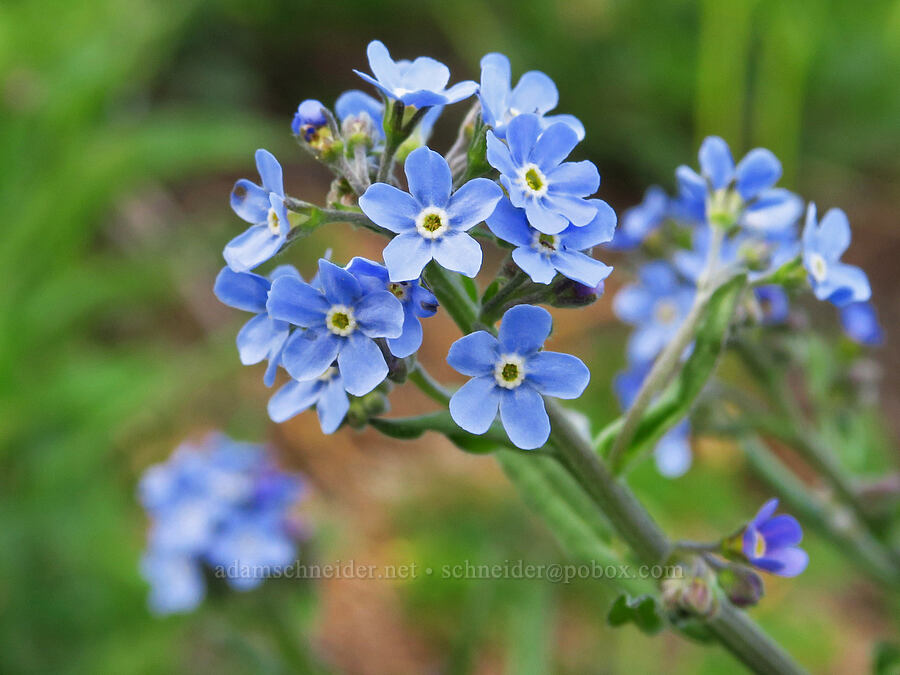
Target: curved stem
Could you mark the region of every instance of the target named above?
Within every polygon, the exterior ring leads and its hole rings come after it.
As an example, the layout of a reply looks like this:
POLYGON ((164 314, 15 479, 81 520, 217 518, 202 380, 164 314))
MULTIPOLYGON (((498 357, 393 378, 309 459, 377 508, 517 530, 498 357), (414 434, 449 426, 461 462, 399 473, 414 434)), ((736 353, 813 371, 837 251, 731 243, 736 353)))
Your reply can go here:
POLYGON ((408 379, 416 385, 419 389, 433 400, 444 406, 448 405, 452 394, 426 370, 422 364, 417 361, 413 366, 408 375, 408 379))
POLYGON ((497 320, 505 305, 513 296, 529 279, 526 273, 518 269, 514 276, 507 281, 482 307, 479 320, 486 325, 491 325, 497 320))

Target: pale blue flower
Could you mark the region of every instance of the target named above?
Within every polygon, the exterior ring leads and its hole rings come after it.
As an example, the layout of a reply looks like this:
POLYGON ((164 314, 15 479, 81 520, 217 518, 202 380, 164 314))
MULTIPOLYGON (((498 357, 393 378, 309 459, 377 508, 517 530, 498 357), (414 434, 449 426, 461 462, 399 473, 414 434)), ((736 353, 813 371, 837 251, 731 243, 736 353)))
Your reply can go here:
POLYGON ((839 209, 830 209, 822 219, 821 224, 817 224, 815 204, 811 203, 808 208, 802 239, 802 251, 803 263, 809 274, 809 279, 816 297, 821 300, 826 300, 839 307, 852 303, 869 301, 871 294, 871 288, 866 274, 858 267, 840 262, 841 257, 849 246, 851 239, 851 233, 849 223, 845 213, 839 209))
POLYGON ((869 302, 860 302, 846 305, 840 308, 840 318, 843 329, 850 338, 861 344, 871 346, 878 346, 884 343, 884 335, 874 306, 869 302))
POLYGON ((269 400, 268 411, 270 418, 277 423, 283 422, 315 405, 322 432, 328 435, 336 431, 345 418, 350 406, 343 379, 335 362, 320 376, 314 379, 304 381, 292 380, 279 389, 269 400))
POLYGON ((661 225, 669 215, 670 207, 670 199, 662 188, 652 185, 646 192, 641 203, 626 210, 623 214, 620 225, 608 247, 614 250, 629 250, 634 249, 641 245, 647 237, 661 225))

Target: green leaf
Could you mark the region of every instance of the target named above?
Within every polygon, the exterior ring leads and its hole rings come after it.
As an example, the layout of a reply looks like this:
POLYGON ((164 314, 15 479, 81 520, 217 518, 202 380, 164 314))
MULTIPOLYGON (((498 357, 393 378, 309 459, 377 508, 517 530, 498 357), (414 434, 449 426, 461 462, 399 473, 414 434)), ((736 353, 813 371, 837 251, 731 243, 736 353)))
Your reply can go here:
POLYGON ((474 302, 478 303, 479 293, 475 280, 464 276, 460 276, 461 283, 469 298, 474 302))
POLYGON ((873 675, 896 675, 900 674, 900 646, 892 643, 884 642, 880 642, 875 646, 873 658, 873 675))
POLYGON ((491 283, 486 289, 481 300, 482 304, 487 303, 496 294, 500 287, 500 282, 499 278, 491 282, 491 283))
POLYGON ((611 626, 618 627, 632 622, 639 630, 649 635, 653 635, 661 631, 666 626, 656 599, 648 595, 644 595, 633 598, 627 594, 622 594, 616 600, 608 613, 607 620, 611 626))
MULTIPOLYGON (((653 448, 660 438, 690 412, 691 407, 712 374, 720 356, 735 309, 746 286, 746 276, 740 275, 721 286, 712 296, 699 325, 697 335, 691 355, 676 378, 647 410, 636 430, 630 446, 621 455, 614 470, 619 471, 645 452, 653 448)), ((620 417, 600 432, 597 441, 597 451, 606 455, 621 429, 624 419, 620 417)))

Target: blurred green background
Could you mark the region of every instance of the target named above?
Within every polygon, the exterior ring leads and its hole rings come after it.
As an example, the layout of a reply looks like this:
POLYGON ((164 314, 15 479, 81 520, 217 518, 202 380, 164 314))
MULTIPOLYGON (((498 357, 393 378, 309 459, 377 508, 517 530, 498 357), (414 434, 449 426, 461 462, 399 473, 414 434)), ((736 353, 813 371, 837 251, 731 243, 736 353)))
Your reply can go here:
MULTIPOLYGON (((869 270, 889 342, 877 356, 889 376, 900 371, 892 328, 900 318, 900 225, 900 0, 849 3, 838 0, 632 0, 381 2, 86 0, 7 0, 0 5, 0 379, 0 660, 2 672, 276 672, 284 668, 267 627, 273 615, 248 596, 209 601, 196 615, 159 620, 149 616, 137 567, 146 522, 133 497, 137 476, 185 436, 218 426, 241 438, 276 440, 289 464, 307 471, 317 492, 307 509, 322 533, 315 546, 318 557, 432 562, 559 559, 557 547, 508 487, 490 458, 468 457, 433 439, 406 447, 345 430, 324 440, 309 415, 279 429, 267 424, 260 368, 241 369, 232 342, 241 316, 218 305, 210 292, 223 244, 243 228, 227 207, 227 193, 235 177, 254 177, 252 151, 264 145, 283 160, 290 193, 321 200, 328 177, 293 147, 288 124, 298 101, 312 96, 330 104, 343 89, 362 87, 350 68, 364 68, 367 41, 382 38, 397 58, 427 54, 449 63, 455 79, 478 79, 478 60, 489 50, 509 54, 515 74, 540 68, 557 81, 562 110, 583 119, 589 134, 579 152, 599 164, 602 196, 621 212, 655 181, 671 189, 674 166, 693 162, 701 137, 716 132, 739 154, 759 144, 770 148, 785 162, 785 184, 824 207, 841 205, 849 214, 856 238, 848 259, 869 270)), ((449 582, 421 579, 411 582, 323 583, 313 609, 305 593, 282 583, 263 595, 282 603, 291 640, 305 641, 343 672, 476 672, 483 673, 728 672, 735 667, 725 655, 667 636, 651 641, 629 628, 611 631, 603 620, 611 598, 597 583, 449 582)), ((872 643, 894 630, 876 590, 812 535, 810 570, 792 583, 775 581, 755 616, 807 665, 820 672, 858 672, 868 667, 872 643)), ((662 482, 649 465, 635 474, 635 484, 664 525, 682 535, 709 536, 735 526, 765 498, 732 448, 700 442, 696 467, 683 479, 662 482)), ((616 414, 607 383, 620 364, 624 329, 609 321, 609 295, 591 309, 592 325, 563 324, 560 341, 592 362, 593 383, 581 407, 602 421, 616 414)), ((328 245, 341 261, 359 250, 346 229, 318 233, 291 254, 306 275, 328 245)), ((883 406, 898 431, 900 390, 896 379, 883 385, 883 406)), ((433 142, 446 149, 462 109, 449 111, 433 142)), ((437 364, 453 331, 438 322, 444 335, 429 353, 437 364)))

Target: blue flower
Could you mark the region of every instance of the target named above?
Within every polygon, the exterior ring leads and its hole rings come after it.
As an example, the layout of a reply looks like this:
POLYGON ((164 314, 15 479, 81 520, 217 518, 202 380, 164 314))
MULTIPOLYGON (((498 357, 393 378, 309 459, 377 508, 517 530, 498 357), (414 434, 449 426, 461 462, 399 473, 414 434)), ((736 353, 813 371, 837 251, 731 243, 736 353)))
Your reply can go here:
POLYGON ((784 323, 788 319, 790 309, 788 296, 784 289, 779 285, 769 284, 754 288, 754 294, 762 314, 762 323, 769 325, 775 325, 784 323))
POLYGON ((702 176, 683 164, 676 171, 680 195, 675 209, 684 217, 697 222, 728 226, 737 224, 750 229, 762 231, 778 230, 792 225, 802 212, 802 201, 794 194, 782 188, 773 188, 782 175, 782 165, 770 151, 760 148, 753 149, 735 166, 728 145, 720 137, 710 136, 705 139, 698 153, 702 176))
POLYGON ((849 246, 851 239, 851 233, 849 223, 845 213, 839 209, 830 209, 822 219, 821 224, 817 224, 815 204, 811 203, 808 208, 802 238, 802 251, 803 263, 809 274, 809 279, 816 297, 820 300, 827 300, 839 307, 852 303, 868 301, 871 296, 871 290, 867 276, 860 268, 840 262, 840 258, 849 246))
POLYGON ((350 406, 343 379, 336 364, 332 365, 320 376, 314 379, 302 381, 292 380, 286 384, 271 397, 268 404, 268 412, 271 419, 277 423, 283 422, 315 405, 323 434, 330 434, 336 431, 345 418, 350 406))
POLYGON ((447 66, 429 57, 420 57, 411 62, 403 60, 394 62, 385 45, 376 39, 368 44, 367 51, 368 61, 374 77, 356 70, 356 74, 377 88, 389 99, 400 100, 406 105, 418 108, 451 104, 463 100, 476 92, 478 85, 472 81, 460 82, 447 89, 450 73, 447 66))
MULTIPOLYGON (((225 266, 220 272, 215 282, 214 293, 219 300, 228 306, 257 314, 241 328, 237 336, 237 345, 241 361, 245 365, 253 365, 267 358, 269 363, 264 376, 265 386, 272 386, 280 363, 282 349, 290 333, 290 325, 285 322, 273 319, 267 314, 266 303, 271 283, 269 279, 253 273, 236 272, 225 266)), ((281 276, 290 276, 300 280, 300 274, 291 266, 286 265, 277 267, 271 274, 272 280, 281 276)))
POLYGON ((805 551, 795 546, 802 540, 802 530, 797 520, 791 516, 785 514, 773 516, 778 504, 778 499, 772 499, 763 505, 752 521, 747 525, 741 537, 743 555, 754 567, 780 576, 791 577, 798 575, 806 569, 809 559, 805 551))
POLYGON ((503 317, 497 338, 484 331, 478 331, 457 340, 450 348, 447 361, 457 371, 472 378, 453 395, 449 405, 451 416, 458 425, 470 433, 483 434, 490 428, 499 409, 502 424, 513 444, 522 449, 533 449, 542 446, 549 438, 550 426, 542 395, 571 399, 579 397, 589 382, 590 372, 581 360, 569 354, 540 351, 552 328, 552 317, 544 308, 528 305, 518 305, 507 311, 503 317))
POLYGON ((250 228, 227 244, 223 253, 228 266, 237 273, 249 271, 274 256, 285 242, 290 229, 284 198, 282 168, 273 155, 266 150, 260 149, 256 153, 256 164, 263 183, 262 188, 246 179, 237 180, 231 194, 231 206, 238 216, 252 224, 250 228))
POLYGON ((578 135, 565 123, 556 123, 542 130, 541 118, 533 114, 520 114, 507 125, 506 145, 490 130, 487 134, 487 158, 489 163, 501 173, 500 180, 508 192, 510 200, 515 207, 525 208, 530 225, 546 234, 559 234, 571 224, 584 227, 595 218, 597 207, 585 198, 597 191, 600 179, 596 166, 589 161, 575 162, 563 162, 578 142, 578 135))
POLYGON ((302 381, 312 380, 324 375, 333 362, 337 361, 346 391, 357 396, 365 395, 382 382, 388 373, 388 367, 375 338, 398 338, 402 332, 403 309, 399 300, 387 290, 366 292, 353 274, 321 258, 319 265, 320 290, 296 278, 280 277, 273 282, 266 307, 270 316, 306 329, 294 332, 285 344, 282 354, 282 364, 294 379, 302 381))
POLYGON ((517 265, 527 273, 534 282, 547 284, 551 282, 558 271, 566 277, 589 287, 597 287, 614 269, 582 252, 611 239, 616 225, 616 215, 610 206, 602 200, 589 200, 598 209, 595 218, 587 225, 580 227, 571 225, 557 235, 545 234, 530 226, 525 211, 514 207, 509 200, 504 198, 486 222, 491 231, 498 237, 515 245, 512 256, 517 265))
POLYGON ((293 539, 284 526, 278 513, 262 513, 236 511, 229 513, 220 525, 216 536, 206 553, 206 559, 210 565, 224 572, 226 582, 234 589, 244 591, 258 587, 267 576, 291 564, 296 558, 296 547, 293 539))
POLYGON ((305 141, 309 142, 317 130, 326 125, 328 121, 325 112, 325 107, 320 101, 312 99, 308 99, 300 103, 292 121, 291 128, 292 133, 296 136, 302 136, 305 141))
POLYGON ((372 221, 398 235, 384 248, 383 257, 392 282, 417 280, 427 263, 433 259, 445 268, 473 278, 479 270, 482 260, 481 246, 466 232, 492 214, 503 193, 496 183, 484 178, 477 178, 466 183, 451 195, 452 179, 449 166, 442 156, 425 146, 411 152, 405 164, 410 194, 385 183, 372 184, 359 199, 359 206, 372 221))
MULTIPOLYGON (((149 601, 152 611, 162 614, 189 611, 201 603, 206 591, 203 575, 203 563, 223 566, 230 577, 227 567, 238 560, 254 564, 285 565, 295 558, 296 527, 291 523, 291 510, 302 494, 303 486, 298 476, 284 473, 273 464, 262 447, 236 442, 220 434, 211 434, 200 445, 182 443, 166 462, 149 467, 139 483, 139 498, 151 519, 147 549, 141 561, 141 572, 152 586, 149 601)), ((240 580, 231 585, 240 588, 250 587, 240 580)), ((262 577, 257 572, 252 585, 258 584, 262 577)))
POLYGON ((335 113, 342 124, 356 123, 368 130, 376 141, 383 141, 385 137, 383 125, 384 106, 382 102, 358 90, 349 90, 340 95, 335 104, 335 113))
POLYGON ((680 282, 671 266, 662 261, 654 261, 643 265, 639 271, 639 283, 629 285, 620 290, 614 300, 613 307, 617 316, 622 320, 637 327, 629 339, 628 348, 629 361, 635 363, 651 361, 675 335, 680 324, 689 311, 693 301, 694 289, 680 282))
POLYGON ((396 282, 390 281, 387 269, 382 265, 360 257, 354 257, 346 268, 353 274, 368 291, 387 290, 394 294, 402 304, 404 313, 403 329, 400 337, 387 339, 388 346, 392 354, 399 358, 404 358, 416 352, 422 344, 423 332, 419 319, 433 316, 437 312, 438 301, 432 292, 421 285, 419 280, 396 282))
POLYGON ((642 203, 624 211, 621 224, 608 248, 616 250, 631 250, 641 245, 647 237, 661 225, 669 214, 670 202, 668 195, 659 186, 652 186, 646 191, 642 203))
POLYGON ((858 343, 870 346, 880 346, 884 341, 884 335, 874 306, 868 302, 846 304, 840 310, 840 319, 844 330, 849 337, 858 343))
MULTIPOLYGON (((654 450, 655 463, 660 474, 668 478, 676 478, 686 473, 692 464, 692 452, 690 442, 690 423, 686 418, 667 432, 658 442, 654 450)), ((614 379, 614 390, 623 409, 627 409, 637 395, 652 365, 651 362, 634 364, 626 370, 616 375, 614 379)))
POLYGON ((530 71, 522 75, 516 86, 511 89, 511 69, 509 59, 504 55, 497 53, 491 53, 484 56, 481 61, 481 82, 479 94, 484 122, 492 128, 497 137, 505 139, 507 125, 513 118, 525 112, 540 115, 542 128, 558 122, 565 123, 575 131, 579 141, 585 139, 584 125, 572 115, 560 115, 546 116, 546 113, 555 108, 558 102, 558 93, 555 83, 545 74, 538 71, 530 71))

